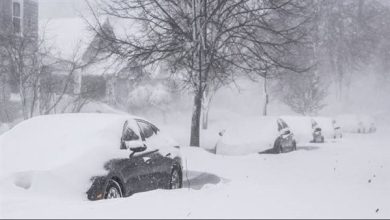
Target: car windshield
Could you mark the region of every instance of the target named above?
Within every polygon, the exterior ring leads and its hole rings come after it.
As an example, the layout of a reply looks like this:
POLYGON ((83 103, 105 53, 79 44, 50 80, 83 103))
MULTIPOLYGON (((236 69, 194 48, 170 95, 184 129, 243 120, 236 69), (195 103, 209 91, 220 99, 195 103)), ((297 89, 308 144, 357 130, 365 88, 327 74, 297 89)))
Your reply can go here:
POLYGON ((145 139, 147 139, 153 136, 153 135, 157 133, 157 128, 149 123, 142 121, 137 121, 138 124, 143 135, 145 139))

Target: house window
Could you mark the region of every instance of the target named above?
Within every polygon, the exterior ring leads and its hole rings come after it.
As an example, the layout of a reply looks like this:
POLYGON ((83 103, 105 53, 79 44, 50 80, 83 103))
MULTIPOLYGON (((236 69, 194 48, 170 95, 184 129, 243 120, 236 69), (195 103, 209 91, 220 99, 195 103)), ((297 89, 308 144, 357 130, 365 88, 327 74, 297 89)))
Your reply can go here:
POLYGON ((21 3, 19 2, 13 2, 13 10, 12 8, 13 16, 13 25, 14 33, 21 34, 22 30, 22 18, 21 7, 21 3))

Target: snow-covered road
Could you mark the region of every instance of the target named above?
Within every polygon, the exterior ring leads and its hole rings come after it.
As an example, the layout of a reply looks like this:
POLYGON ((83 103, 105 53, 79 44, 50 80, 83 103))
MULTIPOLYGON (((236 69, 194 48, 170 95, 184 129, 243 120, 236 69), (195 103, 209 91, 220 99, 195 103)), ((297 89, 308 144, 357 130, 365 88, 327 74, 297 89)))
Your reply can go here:
POLYGON ((321 144, 311 144, 299 147, 297 152, 280 155, 218 156, 199 149, 183 148, 184 164, 187 169, 185 189, 172 191, 160 190, 138 194, 128 198, 106 201, 90 202, 74 196, 58 197, 51 193, 33 192, 15 186, 4 178, 0 180, 0 217, 5 218, 390 218, 390 155, 389 132, 380 129, 376 134, 359 135, 355 134, 347 134, 343 140, 321 144))

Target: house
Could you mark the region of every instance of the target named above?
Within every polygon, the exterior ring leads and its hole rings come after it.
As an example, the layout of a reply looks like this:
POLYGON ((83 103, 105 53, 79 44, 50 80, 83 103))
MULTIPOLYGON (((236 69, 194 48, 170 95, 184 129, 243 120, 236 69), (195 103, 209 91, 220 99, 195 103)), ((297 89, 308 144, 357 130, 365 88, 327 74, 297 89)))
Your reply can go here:
MULTIPOLYGON (((78 73, 75 88, 78 88, 81 95, 92 101, 104 102, 113 106, 125 108, 128 97, 132 90, 139 86, 147 84, 166 83, 167 75, 162 73, 168 71, 160 67, 153 68, 147 71, 135 63, 130 63, 111 54, 107 47, 110 46, 105 40, 91 30, 89 26, 84 19, 78 18, 60 18, 41 23, 46 24, 45 28, 46 32, 50 35, 54 45, 58 47, 61 55, 61 59, 68 60, 76 59, 86 65, 78 73)), ((102 25, 106 33, 114 35, 119 33, 115 30, 122 29, 117 21, 111 22, 107 19, 102 25)))
POLYGON ((0 31, 2 34, 6 33, 10 34, 11 33, 23 35, 24 34, 33 34, 38 35, 38 0, 0 0, 0 31))
POLYGON ((9 49, 11 42, 16 42, 23 38, 30 40, 25 41, 25 48, 32 51, 37 47, 38 35, 38 0, 0 0, 0 122, 8 122, 13 120, 16 116, 17 108, 13 102, 13 99, 17 99, 14 94, 19 92, 19 81, 12 76, 14 71, 15 71, 10 64, 10 60, 7 52, 9 49))

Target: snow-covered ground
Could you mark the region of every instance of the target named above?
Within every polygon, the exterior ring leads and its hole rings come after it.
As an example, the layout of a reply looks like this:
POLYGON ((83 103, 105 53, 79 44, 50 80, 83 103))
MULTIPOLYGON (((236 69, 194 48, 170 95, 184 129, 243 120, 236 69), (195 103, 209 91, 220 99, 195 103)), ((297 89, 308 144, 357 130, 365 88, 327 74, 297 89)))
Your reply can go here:
MULTIPOLYGON (((10 179, 0 176, 0 217, 5 218, 288 218, 390 218, 390 149, 388 138, 389 128, 381 126, 376 134, 346 134, 344 139, 322 144, 306 144, 299 146, 296 152, 279 155, 268 155, 224 156, 211 154, 201 149, 189 148, 182 149, 186 171, 186 183, 183 189, 171 191, 160 190, 138 194, 128 198, 114 200, 91 202, 76 196, 59 196, 50 191, 50 183, 38 192, 26 190, 15 185, 10 179)), ((51 184, 65 184, 60 182, 51 184)))

